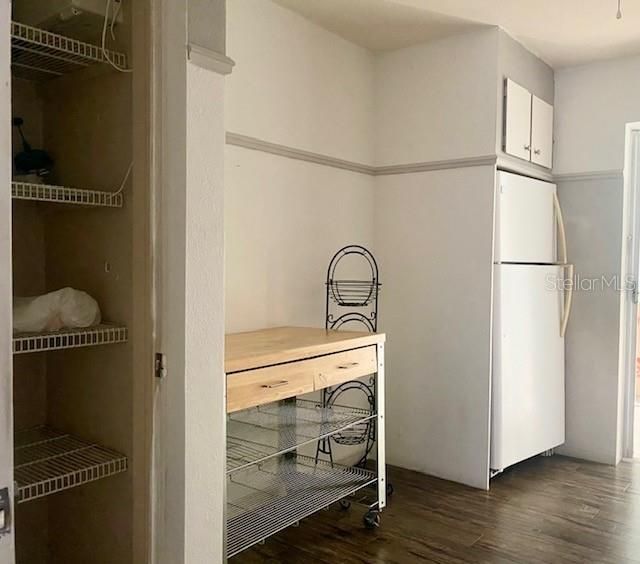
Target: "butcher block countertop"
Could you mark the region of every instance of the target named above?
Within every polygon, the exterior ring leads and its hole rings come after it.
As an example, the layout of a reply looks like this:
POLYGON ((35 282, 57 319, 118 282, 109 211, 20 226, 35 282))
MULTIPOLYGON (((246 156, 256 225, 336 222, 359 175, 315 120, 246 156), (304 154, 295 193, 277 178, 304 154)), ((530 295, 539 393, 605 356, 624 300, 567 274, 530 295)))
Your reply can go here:
POLYGON ((295 327, 279 327, 249 332, 227 334, 225 340, 225 370, 226 374, 301 360, 381 343, 385 342, 385 335, 381 333, 327 330, 315 328, 295 327))

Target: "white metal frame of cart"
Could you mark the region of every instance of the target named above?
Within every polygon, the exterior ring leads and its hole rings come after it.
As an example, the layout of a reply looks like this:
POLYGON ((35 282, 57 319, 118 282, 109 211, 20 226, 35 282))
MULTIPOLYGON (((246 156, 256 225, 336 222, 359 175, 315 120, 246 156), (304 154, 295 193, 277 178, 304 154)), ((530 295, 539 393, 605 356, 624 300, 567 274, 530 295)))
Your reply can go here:
POLYGON ((380 523, 380 511, 386 506, 385 413, 384 335, 294 328, 277 328, 267 330, 227 336, 228 357, 230 340, 255 339, 260 348, 265 340, 283 344, 283 357, 255 360, 255 351, 250 350, 247 364, 227 363, 227 424, 226 555, 230 558, 307 517, 368 487, 375 486, 376 500, 365 504, 364 525, 373 528, 380 523), (376 456, 375 469, 346 466, 322 456, 315 448, 319 441, 353 429, 368 429, 373 423, 376 427, 376 456), (374 409, 343 405, 324 406, 315 398, 306 399, 305 393, 320 391, 330 385, 366 376, 375 378, 376 393, 374 409), (297 339, 298 333, 319 340, 305 349, 297 348, 286 341, 287 336, 297 339), (324 335, 340 342, 333 348, 327 351, 324 335))

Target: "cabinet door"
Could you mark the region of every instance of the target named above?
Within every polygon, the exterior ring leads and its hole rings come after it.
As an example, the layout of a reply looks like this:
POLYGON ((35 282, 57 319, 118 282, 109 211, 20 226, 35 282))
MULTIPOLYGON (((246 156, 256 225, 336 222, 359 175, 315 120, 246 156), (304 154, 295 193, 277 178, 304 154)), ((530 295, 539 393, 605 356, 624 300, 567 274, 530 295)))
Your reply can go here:
POLYGON ((533 95, 532 104, 532 110, 531 143, 532 148, 531 161, 547 168, 552 168, 553 130, 553 107, 549 104, 537 97, 533 95))
POLYGON ((532 106, 532 96, 530 92, 510 79, 506 79, 505 94, 506 92, 504 119, 505 119, 504 136, 504 150, 506 153, 528 161, 531 160, 531 128, 532 106))

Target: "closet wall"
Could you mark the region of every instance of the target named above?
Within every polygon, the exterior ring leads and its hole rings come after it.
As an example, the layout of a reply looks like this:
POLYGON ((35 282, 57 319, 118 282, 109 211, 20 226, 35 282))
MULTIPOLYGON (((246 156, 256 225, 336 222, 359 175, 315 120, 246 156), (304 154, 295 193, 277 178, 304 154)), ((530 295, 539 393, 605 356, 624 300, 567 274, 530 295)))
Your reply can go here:
MULTIPOLYGON (((44 220, 36 203, 12 203, 13 275, 13 290, 15 295, 35 295, 44 292, 46 287, 45 273, 44 220)), ((14 360, 14 374, 18 376, 14 381, 14 425, 16 429, 25 429, 45 424, 47 412, 46 383, 46 363, 43 355, 25 355, 14 360)), ((18 534, 16 541, 18 551, 23 553, 26 562, 34 562, 45 561, 48 536, 47 500, 38 500, 34 505, 26 507, 21 516, 22 521, 29 529, 27 533, 28 537, 18 534)), ((15 110, 33 116, 25 129, 25 134, 41 147, 42 141, 42 117, 34 87, 31 83, 24 81, 14 81, 12 91, 15 110)), ((14 136, 13 145, 13 154, 17 153, 20 146, 14 136)))
MULTIPOLYGON (((47 88, 44 98, 44 143, 56 161, 55 179, 72 186, 92 186, 97 189, 110 190, 119 187, 132 159, 131 76, 109 71, 104 76, 83 80, 73 79, 73 96, 69 95, 69 86, 61 82, 47 88)), ((45 242, 48 290, 70 285, 87 290, 100 303, 103 317, 132 327, 133 297, 132 274, 132 228, 131 183, 122 209, 87 210, 61 209, 47 218, 45 242)), ((126 343, 109 347, 50 353, 47 366, 48 424, 116 449, 131 458, 133 435, 132 403, 133 383, 132 340, 126 343)), ((83 558, 101 559, 106 563, 118 553, 123 561, 132 556, 132 473, 128 472, 84 488, 71 489, 65 497, 51 497, 50 514, 60 516, 50 520, 50 546, 61 562, 78 562, 78 548, 67 541, 70 533, 84 549, 83 558), (104 527, 111 529, 111 534, 104 535, 104 527), (64 510, 72 503, 75 511, 64 510), (96 549, 100 557, 91 555, 96 549)))
MULTIPOLYGON (((40 205, 34 202, 18 202, 14 201, 12 205, 12 221, 13 289, 14 295, 21 296, 37 295, 46 292, 45 259, 45 218, 40 205)), ((14 416, 14 424, 17 429, 23 429, 43 424, 46 420, 46 398, 45 355, 23 355, 14 358, 14 371, 22 375, 14 381, 14 403, 22 409, 16 409, 14 416)), ((34 147, 43 147, 43 116, 41 100, 38 95, 35 82, 17 79, 12 82, 12 115, 26 117, 23 131, 34 147)), ((13 156, 23 149, 16 128, 12 132, 12 150, 13 156)))
POLYGON ((255 138, 264 149, 265 142, 344 160, 371 165, 374 151, 373 118, 373 56, 366 51, 324 30, 291 11, 264 0, 230 0, 228 4, 228 54, 236 63, 233 73, 227 78, 226 128, 228 133, 225 169, 226 306, 227 332, 233 332, 286 324, 320 326, 324 324, 324 282, 330 257, 343 245, 354 243, 370 246, 373 238, 373 178, 369 175, 236 146, 229 138, 229 133, 255 138))
MULTIPOLYGON (((17 296, 39 295, 47 291, 46 276, 45 227, 46 219, 41 206, 34 202, 14 202, 12 204, 12 235, 13 293, 17 296)), ((46 354, 22 355, 14 357, 14 378, 13 383, 14 405, 14 426, 16 430, 27 429, 45 424, 47 420, 47 397, 46 354)), ((27 564, 47 561, 49 532, 48 519, 49 500, 45 498, 23 506, 17 509, 16 543, 18 555, 27 564)), ((12 116, 20 116, 25 118, 24 130, 26 137, 32 141, 34 147, 43 147, 43 108, 35 83, 19 79, 12 82, 12 116)), ((23 149, 17 130, 13 129, 12 150, 13 156, 23 149)))
MULTIPOLYGON (((571 259, 576 265, 576 272, 584 279, 618 275, 621 267, 624 143, 626 123, 640 121, 640 57, 630 57, 559 70, 556 74, 555 169, 567 230, 571 259)), ((593 291, 575 291, 571 320, 567 336, 567 419, 566 442, 561 451, 568 455, 610 464, 618 463, 622 454, 622 425, 624 382, 619 377, 618 365, 619 353, 620 295, 614 288, 597 288, 593 291)))

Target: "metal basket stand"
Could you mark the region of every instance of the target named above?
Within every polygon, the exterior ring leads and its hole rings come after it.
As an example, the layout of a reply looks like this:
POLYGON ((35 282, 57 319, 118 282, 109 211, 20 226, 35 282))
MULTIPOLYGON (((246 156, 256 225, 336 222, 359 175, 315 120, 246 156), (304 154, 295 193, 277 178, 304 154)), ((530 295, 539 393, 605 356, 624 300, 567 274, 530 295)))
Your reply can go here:
MULTIPOLYGON (((325 328, 329 330, 348 329, 376 332, 378 319, 378 301, 381 287, 377 261, 369 250, 359 245, 350 245, 342 248, 332 258, 327 269, 326 292, 325 328), (353 263, 360 263, 358 271, 361 275, 357 279, 340 276, 346 261, 353 263)), ((367 469, 369 456, 376 445, 378 436, 377 422, 374 417, 363 425, 351 428, 346 432, 336 433, 317 442, 316 460, 320 460, 321 455, 326 456, 332 465, 334 461, 333 444, 353 446, 363 445, 363 454, 354 467, 367 469)), ((381 397, 377 390, 378 375, 374 374, 367 381, 357 380, 346 382, 334 387, 323 390, 322 397, 322 405, 329 409, 335 405, 340 405, 341 399, 347 394, 360 393, 371 410, 375 412, 381 397)), ((365 525, 370 526, 379 526, 379 516, 370 511, 365 516, 365 525)), ((393 494, 393 487, 388 481, 385 486, 386 496, 393 494)), ((384 437, 380 436, 378 448, 384 448, 384 437)))

